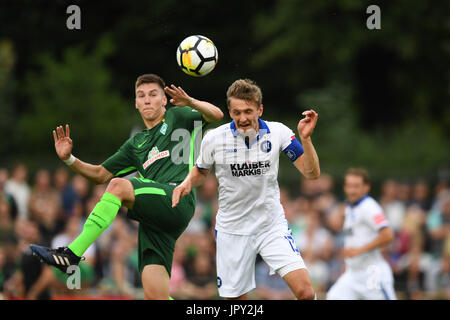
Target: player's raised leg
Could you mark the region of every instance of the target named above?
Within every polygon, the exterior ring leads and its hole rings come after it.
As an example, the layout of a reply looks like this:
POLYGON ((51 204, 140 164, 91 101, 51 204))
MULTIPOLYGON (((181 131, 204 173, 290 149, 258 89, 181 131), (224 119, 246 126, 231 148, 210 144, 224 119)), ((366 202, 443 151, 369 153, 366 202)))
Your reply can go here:
POLYGON ((134 201, 134 190, 132 184, 128 180, 121 178, 114 178, 109 183, 106 190, 101 199, 96 205, 86 221, 82 232, 68 247, 77 256, 81 257, 88 248, 113 221, 115 218, 123 202, 129 206, 131 206, 134 201))
POLYGON ((110 181, 105 192, 100 200, 96 205, 84 224, 83 230, 77 238, 67 247, 63 247, 56 249, 52 249, 41 246, 31 245, 30 247, 34 254, 38 256, 45 263, 52 265, 65 272, 70 265, 77 265, 80 261, 83 254, 89 247, 101 234, 105 230, 109 227, 115 218, 123 202, 127 207, 131 208, 134 202, 134 190, 132 184, 128 180, 120 178, 115 178, 110 181))

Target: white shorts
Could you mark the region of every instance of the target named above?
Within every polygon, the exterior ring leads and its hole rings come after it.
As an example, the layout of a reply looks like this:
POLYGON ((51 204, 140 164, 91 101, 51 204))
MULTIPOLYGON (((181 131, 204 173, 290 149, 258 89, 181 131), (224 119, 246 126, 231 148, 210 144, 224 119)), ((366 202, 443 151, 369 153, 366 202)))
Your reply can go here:
POLYGON ((255 262, 258 253, 267 264, 268 264, 272 272, 276 272, 282 277, 292 271, 299 269, 307 269, 292 237, 291 231, 286 223, 274 226, 269 232, 265 232, 257 235, 237 235, 216 231, 216 258, 218 289, 220 297, 233 298, 238 297, 250 291, 256 287, 255 282, 255 262))
POLYGON ((346 270, 329 290, 327 294, 327 300, 396 300, 393 277, 391 269, 387 263, 379 263, 381 264, 372 265, 360 270, 346 270))

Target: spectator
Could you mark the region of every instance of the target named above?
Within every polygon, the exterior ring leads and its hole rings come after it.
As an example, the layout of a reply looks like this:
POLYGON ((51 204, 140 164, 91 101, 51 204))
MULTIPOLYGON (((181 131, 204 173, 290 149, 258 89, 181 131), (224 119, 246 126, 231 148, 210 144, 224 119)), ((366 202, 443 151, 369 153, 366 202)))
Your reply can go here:
POLYGON ((336 282, 339 277, 344 271, 345 267, 343 259, 340 257, 340 253, 344 246, 344 233, 342 229, 342 223, 344 219, 345 213, 345 203, 339 203, 332 208, 327 216, 326 221, 326 225, 328 229, 331 233, 333 237, 333 245, 331 251, 330 259, 327 261, 329 274, 328 277, 328 281, 326 291, 336 282))
POLYGON ((27 167, 22 163, 18 163, 13 169, 11 178, 5 183, 4 192, 11 195, 14 199, 16 203, 19 217, 23 219, 28 219, 28 208, 30 192, 30 188, 27 182, 27 178, 28 172, 27 167))
POLYGON ((399 198, 399 184, 391 179, 384 182, 382 186, 382 194, 380 200, 380 204, 391 227, 394 232, 397 232, 401 228, 406 208, 406 203, 402 202, 399 198))
MULTIPOLYGON (((54 247, 63 246, 82 226, 83 222, 104 191, 105 186, 99 185, 91 189, 87 180, 76 174, 71 180, 66 168, 58 168, 53 177, 54 189, 51 184, 49 172, 43 169, 36 171, 34 184, 29 197, 30 210, 27 217, 32 221, 20 219, 14 196, 5 192, 6 181, 12 181, 6 169, 0 169, 0 293, 3 288, 3 298, 47 299, 51 297, 72 296, 86 293, 93 297, 107 297, 112 294, 122 298, 140 298, 142 294, 137 269, 136 239, 137 223, 123 219, 104 233, 98 243, 86 252, 87 261, 80 264, 82 275, 82 290, 67 290, 66 277, 51 268, 43 268, 39 261, 28 254, 28 243, 37 237, 41 243, 52 241, 54 247), (83 263, 87 265, 90 272, 86 274, 83 263)), ((380 201, 392 226, 396 228, 396 238, 394 243, 386 248, 386 256, 394 271, 395 287, 399 298, 410 299, 450 299, 450 190, 446 180, 440 180, 432 186, 421 180, 412 186, 389 179, 382 184, 380 201)), ((301 197, 291 198, 288 189, 280 186, 280 201, 284 208, 293 236, 304 258, 319 299, 343 271, 343 264, 338 254, 342 246, 342 233, 339 225, 343 204, 337 201, 332 177, 325 175, 316 181, 302 181, 301 197)), ((217 180, 211 175, 204 186, 198 189, 198 203, 195 221, 176 243, 169 294, 176 299, 217 299, 217 288, 215 271, 214 221, 217 210, 217 180)), ((277 274, 269 276, 266 264, 258 261, 256 265, 256 289, 251 294, 258 299, 291 299, 293 295, 277 274)), ((19 180, 26 182, 26 167, 18 170, 19 180)), ((118 215, 124 215, 126 210, 121 210, 118 215)))
POLYGON ((9 203, 5 200, 1 198, 0 199, 0 248, 9 238, 13 237, 14 233, 13 220, 11 216, 11 212, 9 203))
POLYGON ((204 183, 199 190, 197 198, 197 206, 200 206, 202 209, 202 218, 208 229, 209 228, 214 227, 214 218, 217 212, 218 208, 218 202, 217 195, 218 183, 216 177, 213 175, 209 175, 206 179, 204 183))
MULTIPOLYGON (((79 175, 75 175, 72 179, 72 180, 71 184, 74 191, 77 196, 77 201, 79 204, 79 208, 84 210, 86 207, 87 202, 90 196, 89 193, 89 187, 88 180, 83 177, 79 175)), ((106 187, 102 185, 98 185, 99 188, 104 188, 106 187)))
MULTIPOLYGON (((394 280, 394 285, 397 292, 403 293, 405 299, 415 297, 416 299, 423 296, 425 275, 424 270, 422 256, 422 252, 425 241, 423 231, 423 227, 425 219, 425 213, 418 207, 412 206, 406 212, 402 226, 398 232, 393 246, 391 246, 388 255, 388 260, 393 270, 394 280)), ((400 293, 400 298, 403 296, 400 293)))
POLYGON ((429 196, 429 188, 428 184, 424 181, 418 181, 412 188, 412 195, 410 200, 409 205, 415 205, 419 206, 422 210, 428 211, 430 208, 430 203, 428 198, 429 196))
POLYGON ((309 272, 312 284, 316 292, 325 292, 328 281, 328 267, 325 261, 330 259, 333 247, 333 239, 328 231, 322 226, 319 212, 315 211, 309 211, 306 216, 306 227, 305 231, 299 234, 295 240, 301 253, 309 272))
POLYGON ((214 224, 215 215, 216 215, 218 207, 217 196, 217 191, 218 185, 216 177, 213 175, 208 175, 204 183, 201 187, 197 189, 197 202, 193 218, 190 221, 185 231, 187 233, 196 234, 205 232, 211 228, 214 224))
POLYGON ((420 262, 420 252, 412 252, 411 254, 409 266, 407 270, 407 283, 406 290, 408 299, 417 300, 423 300, 424 296, 424 280, 425 276, 424 272, 421 267, 420 262))
POLYGON ((411 199, 412 188, 408 182, 404 181, 398 184, 398 198, 403 204, 408 205, 411 199))
POLYGON ((139 277, 137 264, 129 263, 133 261, 132 256, 136 253, 137 241, 137 236, 134 230, 122 216, 118 216, 107 231, 103 233, 99 241, 101 253, 101 257, 102 274, 103 278, 101 284, 102 290, 106 293, 131 298, 135 296, 134 287, 136 281, 135 277, 139 277))
POLYGON ((7 170, 3 168, 0 168, 0 200, 4 200, 8 203, 10 210, 11 217, 14 221, 17 215, 17 205, 15 200, 13 196, 9 194, 4 191, 5 185, 9 178, 9 175, 7 170))
MULTIPOLYGON (((29 244, 34 243, 40 243, 40 236, 38 223, 32 220, 22 220, 22 224, 18 230, 19 232, 18 236, 19 240, 20 269, 16 271, 14 275, 9 279, 5 285, 5 288, 9 295, 20 297, 27 297, 31 288, 36 282, 45 268, 36 258, 32 256, 31 250, 29 248, 29 244)), ((40 300, 48 300, 52 297, 48 286, 39 291, 41 292, 35 297, 40 300)))
POLYGON ((9 178, 9 174, 7 169, 5 168, 0 168, 0 185, 2 188, 0 188, 1 189, 3 189, 4 186, 6 182, 7 182, 9 178))
POLYGON ((443 250, 442 258, 440 266, 440 271, 437 278, 437 282, 438 286, 437 287, 435 297, 441 299, 450 300, 450 235, 448 235, 445 241, 445 244, 443 250))
POLYGON ((426 223, 427 228, 430 234, 431 240, 431 252, 435 258, 440 256, 442 254, 444 242, 450 233, 450 195, 446 195, 448 196, 442 198, 441 205, 430 211, 426 223))
POLYGON ((38 221, 43 243, 45 245, 50 245, 51 241, 56 234, 61 231, 64 223, 60 218, 61 208, 61 203, 60 196, 56 190, 51 187, 51 177, 48 170, 41 169, 36 174, 35 181, 29 200, 29 206, 30 216, 38 221))
POLYGON ((442 207, 442 202, 446 197, 450 195, 450 190, 447 181, 443 180, 440 180, 436 185, 434 189, 434 193, 435 195, 433 199, 432 198, 431 210, 440 210, 438 209, 442 207))
POLYGON ((189 280, 190 280, 188 285, 192 294, 191 299, 199 299, 203 300, 217 298, 217 280, 215 272, 215 267, 211 260, 211 256, 207 252, 199 251, 195 256, 193 262, 193 271, 190 275, 189 280))
POLYGON ((187 262, 186 248, 185 235, 183 234, 177 241, 175 245, 171 274, 170 283, 170 295, 175 299, 186 299, 194 294, 189 284, 186 276, 185 265, 187 262))
MULTIPOLYGON (((81 286, 80 290, 74 291, 70 291, 66 284, 67 276, 55 268, 44 265, 41 274, 31 287, 25 298, 33 300, 37 299, 42 292, 47 288, 51 288, 57 291, 57 293, 70 294, 81 294, 86 287, 93 281, 94 276, 93 269, 93 265, 95 262, 95 246, 91 246, 86 252, 85 257, 87 259, 79 264, 80 272, 81 286)), ((65 246, 76 237, 79 231, 79 218, 73 217, 68 220, 64 231, 56 236, 53 240, 51 244, 54 247, 65 246)))
POLYGON ((306 220, 307 213, 311 210, 312 206, 312 202, 308 198, 301 196, 299 196, 288 205, 285 205, 287 211, 285 211, 286 215, 286 219, 288 220, 290 228, 292 232, 293 238, 296 239, 300 233, 301 235, 305 231, 307 223, 306 220))
POLYGON ((65 217, 71 217, 74 213, 74 208, 77 202, 78 197, 74 190, 73 185, 69 183, 69 172, 66 167, 59 167, 55 172, 53 177, 54 185, 56 189, 59 193, 61 198, 62 208, 65 217))
POLYGON ((4 250, 2 246, 0 246, 0 300, 3 300, 3 287, 5 280, 5 276, 3 270, 6 260, 6 256, 4 250))

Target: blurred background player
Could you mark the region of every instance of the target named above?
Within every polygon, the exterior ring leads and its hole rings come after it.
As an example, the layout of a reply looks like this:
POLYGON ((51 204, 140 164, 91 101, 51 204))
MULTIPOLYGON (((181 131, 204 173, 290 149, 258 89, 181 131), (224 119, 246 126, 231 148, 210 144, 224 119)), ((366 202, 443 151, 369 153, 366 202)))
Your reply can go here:
POLYGON ((180 128, 193 132, 196 120, 202 123, 218 121, 224 116, 219 108, 207 102, 195 99, 186 94, 181 87, 166 87, 162 78, 153 74, 139 76, 135 84, 136 96, 135 105, 141 116, 146 128, 126 141, 117 152, 100 165, 93 165, 82 161, 72 156, 72 143, 68 124, 64 130, 61 125, 53 133, 56 151, 59 157, 76 172, 97 184, 108 183, 106 191, 89 216, 80 235, 66 247, 55 249, 34 245, 30 246, 33 252, 44 262, 65 272, 70 265, 77 265, 85 252, 89 247, 114 220, 121 206, 126 206, 129 210, 127 214, 129 218, 139 221, 139 267, 146 299, 169 299, 169 284, 174 247, 177 239, 185 229, 193 215, 195 207, 195 196, 193 192, 177 209, 171 208, 171 194, 176 185, 184 179, 189 169, 189 163, 176 164, 173 159, 173 151, 180 142, 172 140, 172 132, 180 128), (176 106, 166 110, 167 99, 165 92, 172 96, 171 103, 176 106), (119 178, 139 171, 140 178, 123 179, 119 178))
POLYGON ((280 193, 278 182, 279 155, 282 150, 297 168, 306 178, 315 179, 320 176, 319 161, 310 137, 317 123, 318 115, 312 110, 303 112, 297 128, 302 144, 297 140, 293 131, 282 123, 264 121, 260 118, 263 112, 261 89, 252 81, 240 79, 234 82, 227 90, 227 101, 231 122, 212 130, 205 135, 196 164, 184 181, 173 191, 173 206, 177 205, 181 197, 189 194, 192 188, 200 185, 205 181, 210 169, 214 166, 219 185, 219 208, 216 219, 216 254, 218 289, 220 296, 232 299, 246 299, 248 292, 255 288, 255 262, 258 253, 268 265, 272 272, 276 272, 284 279, 298 299, 313 299, 315 294, 305 265, 293 238, 280 201, 280 193))
POLYGON ((396 299, 392 269, 382 255, 380 249, 394 240, 394 235, 380 205, 369 195, 370 185, 369 174, 365 169, 357 168, 350 168, 345 175, 344 190, 348 201, 345 210, 345 217, 343 217, 344 245, 342 255, 345 259, 345 271, 327 293, 327 300, 355 300, 359 299, 374 300, 392 300, 396 299))

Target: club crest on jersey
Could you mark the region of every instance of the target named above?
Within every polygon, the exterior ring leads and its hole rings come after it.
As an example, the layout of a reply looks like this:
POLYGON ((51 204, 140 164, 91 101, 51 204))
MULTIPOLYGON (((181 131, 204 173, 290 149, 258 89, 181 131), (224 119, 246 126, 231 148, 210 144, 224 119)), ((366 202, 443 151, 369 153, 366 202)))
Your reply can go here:
POLYGON ((166 134, 167 129, 168 125, 165 123, 163 123, 162 127, 161 125, 160 133, 164 135, 166 134))
POLYGON ((272 145, 270 141, 267 140, 262 142, 260 147, 261 149, 261 151, 268 153, 271 151, 272 145))
POLYGON ((167 150, 160 152, 159 151, 157 147, 153 147, 149 152, 148 156, 148 160, 144 162, 143 167, 145 169, 151 165, 151 164, 160 159, 165 158, 170 156, 170 154, 169 150, 167 150))

